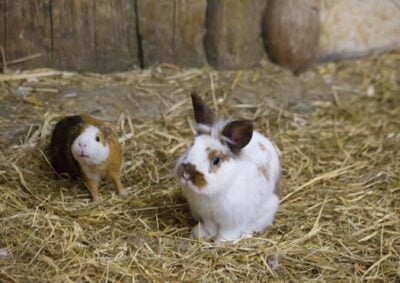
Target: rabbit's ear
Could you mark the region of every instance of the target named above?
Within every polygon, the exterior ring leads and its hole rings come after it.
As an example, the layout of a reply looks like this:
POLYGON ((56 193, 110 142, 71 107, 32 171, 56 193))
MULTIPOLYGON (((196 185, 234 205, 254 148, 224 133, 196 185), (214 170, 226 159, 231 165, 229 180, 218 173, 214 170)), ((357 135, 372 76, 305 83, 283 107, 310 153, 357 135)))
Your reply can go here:
POLYGON ((211 126, 215 121, 215 115, 214 113, 208 105, 202 100, 200 96, 198 96, 195 92, 191 92, 191 97, 193 106, 196 123, 211 126))
POLYGON ((237 153, 250 142, 253 132, 253 125, 252 121, 248 120, 237 120, 228 123, 224 128, 222 132, 222 136, 226 138, 224 138, 232 152, 236 154, 237 153))

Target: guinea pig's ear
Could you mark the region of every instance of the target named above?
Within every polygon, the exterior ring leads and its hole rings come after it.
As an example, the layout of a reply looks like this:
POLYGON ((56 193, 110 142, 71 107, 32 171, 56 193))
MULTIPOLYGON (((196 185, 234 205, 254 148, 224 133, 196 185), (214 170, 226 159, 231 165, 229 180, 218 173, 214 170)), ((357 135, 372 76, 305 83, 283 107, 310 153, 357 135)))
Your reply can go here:
POLYGON ((208 105, 202 100, 200 96, 198 96, 194 90, 191 94, 191 96, 196 123, 211 126, 215 121, 215 115, 214 113, 208 105))
POLYGON ((250 142, 253 132, 253 122, 249 120, 237 120, 228 123, 222 131, 223 140, 227 142, 228 147, 230 148, 233 153, 237 153, 250 142))
POLYGON ((79 122, 77 125, 78 130, 81 131, 84 129, 85 125, 85 123, 83 122, 79 122))
POLYGON ((109 140, 112 136, 114 132, 113 126, 110 124, 107 123, 101 127, 101 130, 104 136, 105 140, 109 140))
POLYGON ((82 122, 81 122, 77 124, 76 125, 73 130, 73 134, 74 138, 75 138, 80 135, 83 131, 85 127, 85 124, 82 122))

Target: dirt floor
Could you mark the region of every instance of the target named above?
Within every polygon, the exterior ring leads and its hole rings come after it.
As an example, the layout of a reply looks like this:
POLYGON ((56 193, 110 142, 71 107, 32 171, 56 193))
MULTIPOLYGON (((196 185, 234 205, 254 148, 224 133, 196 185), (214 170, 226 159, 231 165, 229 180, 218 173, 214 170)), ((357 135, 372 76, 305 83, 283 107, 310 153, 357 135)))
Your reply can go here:
MULTIPOLYGON (((36 70, 32 73, 32 77, 26 80, 7 80, 2 87, 0 111, 2 140, 4 144, 16 143, 21 136, 25 136, 33 122, 41 123, 43 113, 48 112, 71 114, 82 113, 89 113, 108 119, 116 121, 122 113, 133 115, 146 119, 152 119, 160 116, 165 109, 188 97, 191 90, 196 90, 201 94, 210 93, 212 81, 217 96, 229 96, 239 101, 251 104, 257 104, 264 101, 290 111, 303 112, 309 112, 314 101, 332 101, 333 96, 329 80, 329 75, 325 78, 315 70, 308 73, 300 78, 295 77, 288 71, 265 62, 262 68, 249 71, 221 71, 217 72, 210 69, 201 69, 182 70, 175 66, 167 65, 162 65, 148 71, 138 71, 127 73, 120 73, 107 76, 96 74, 83 74, 60 72, 49 70, 36 70), (47 77, 35 77, 35 73, 44 73, 54 74, 47 77)), ((350 87, 346 96, 353 94, 350 87)))
POLYGON ((149 70, 107 75, 70 73, 51 70, 37 70, 20 73, 11 72, 0 77, 0 282, 117 281, 167 281, 184 280, 249 282, 275 280, 291 281, 374 280, 394 283, 400 280, 400 112, 400 53, 391 53, 365 59, 317 66, 297 77, 288 71, 264 61, 259 68, 245 71, 217 71, 210 69, 181 69, 172 65, 160 65, 149 70), (189 97, 190 90, 197 90, 222 116, 255 119, 256 127, 272 139, 281 150, 283 171, 281 207, 273 227, 251 239, 221 245, 190 239, 190 228, 194 223, 182 194, 171 173, 176 159, 191 141, 193 121, 189 97), (130 194, 125 200, 116 196, 111 184, 104 184, 102 190, 103 202, 91 204, 89 194, 79 182, 56 179, 47 160, 47 147, 52 126, 62 115, 88 113, 115 122, 119 127, 120 140, 124 149, 123 181, 130 194))

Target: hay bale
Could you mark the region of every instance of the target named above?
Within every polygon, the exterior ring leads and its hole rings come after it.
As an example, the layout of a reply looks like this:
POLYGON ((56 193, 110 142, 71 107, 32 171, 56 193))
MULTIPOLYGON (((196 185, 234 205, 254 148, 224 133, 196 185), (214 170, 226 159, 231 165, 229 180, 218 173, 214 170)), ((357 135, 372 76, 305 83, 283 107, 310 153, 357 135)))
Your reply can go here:
POLYGON ((319 0, 320 4, 321 26, 321 33, 318 51, 318 60, 323 61, 340 60, 359 57, 379 52, 400 48, 400 0, 338 0, 334 1, 326 0, 319 0))
POLYGON ((201 66, 206 63, 206 59, 203 44, 204 29, 207 0, 180 0, 176 1, 164 0, 138 0, 139 29, 142 52, 143 52, 143 64, 145 68, 155 64, 164 63, 170 63, 192 67, 201 66))
POLYGON ((295 72, 301 72, 313 64, 318 53, 318 45, 320 30, 320 26, 317 0, 269 0, 263 20, 263 37, 266 50, 271 61, 289 68, 295 72))
POLYGON ((265 55, 262 44, 261 31, 261 18, 266 4, 265 0, 244 1, 230 0, 216 0, 214 1, 208 1, 207 14, 205 45, 208 61, 212 66, 218 69, 235 69, 248 68, 257 65, 262 57, 265 55))

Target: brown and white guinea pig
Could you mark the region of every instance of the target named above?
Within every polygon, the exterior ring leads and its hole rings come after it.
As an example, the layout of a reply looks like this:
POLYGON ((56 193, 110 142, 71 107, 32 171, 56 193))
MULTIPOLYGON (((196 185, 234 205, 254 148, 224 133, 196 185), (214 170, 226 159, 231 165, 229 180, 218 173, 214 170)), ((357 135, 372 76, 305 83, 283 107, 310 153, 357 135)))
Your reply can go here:
POLYGON ((103 178, 112 181, 118 190, 119 195, 126 196, 127 192, 123 187, 120 178, 120 172, 122 160, 120 146, 111 124, 108 122, 97 119, 87 115, 77 115, 63 118, 56 125, 52 134, 50 146, 50 153, 52 165, 55 170, 58 174, 67 174, 74 178, 81 178, 90 192, 94 201, 99 200, 98 185, 103 178))

